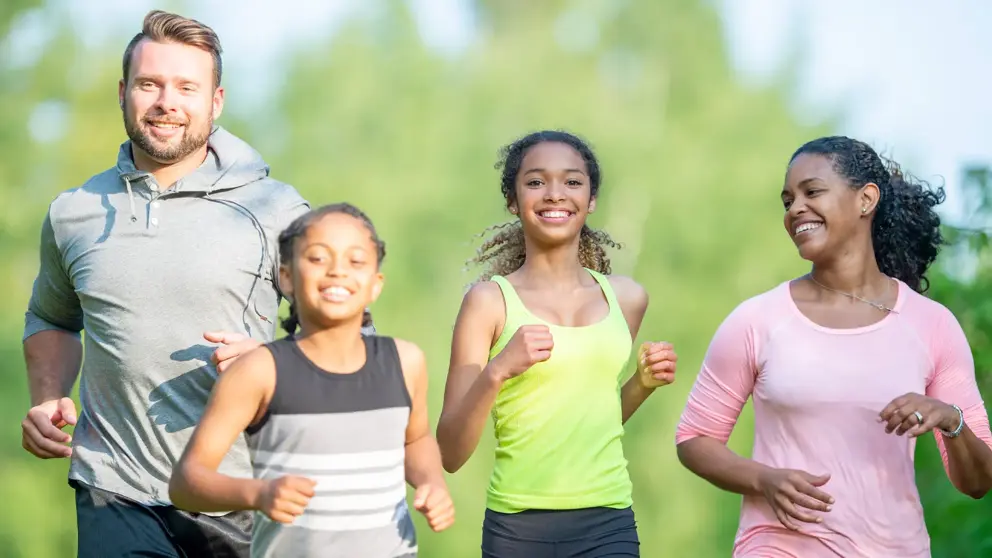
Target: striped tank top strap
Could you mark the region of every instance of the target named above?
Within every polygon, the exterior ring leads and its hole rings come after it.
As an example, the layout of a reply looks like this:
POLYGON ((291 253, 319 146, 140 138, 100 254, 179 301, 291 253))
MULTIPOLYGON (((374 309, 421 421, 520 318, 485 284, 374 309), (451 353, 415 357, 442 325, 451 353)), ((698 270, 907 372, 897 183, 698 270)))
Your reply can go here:
POLYGON ((373 335, 363 336, 366 342, 368 362, 375 366, 374 371, 382 375, 383 384, 378 390, 389 395, 391 400, 400 400, 405 402, 407 407, 412 407, 412 400, 407 387, 397 346, 394 338, 385 336, 373 335))
POLYGON ((299 381, 292 373, 299 368, 300 362, 295 345, 295 340, 291 335, 271 342, 265 345, 273 357, 275 372, 275 388, 268 405, 267 410, 261 421, 257 424, 248 428, 249 433, 258 431, 265 423, 270 415, 282 413, 287 405, 292 406, 292 402, 295 384, 299 381))

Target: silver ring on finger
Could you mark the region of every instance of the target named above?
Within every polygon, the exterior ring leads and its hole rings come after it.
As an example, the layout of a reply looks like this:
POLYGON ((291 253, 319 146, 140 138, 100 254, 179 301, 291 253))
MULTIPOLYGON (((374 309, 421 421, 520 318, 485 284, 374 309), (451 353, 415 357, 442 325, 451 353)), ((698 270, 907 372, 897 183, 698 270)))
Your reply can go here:
POLYGON ((918 424, 922 425, 924 421, 924 417, 919 411, 915 411, 913 414, 917 420, 918 424))

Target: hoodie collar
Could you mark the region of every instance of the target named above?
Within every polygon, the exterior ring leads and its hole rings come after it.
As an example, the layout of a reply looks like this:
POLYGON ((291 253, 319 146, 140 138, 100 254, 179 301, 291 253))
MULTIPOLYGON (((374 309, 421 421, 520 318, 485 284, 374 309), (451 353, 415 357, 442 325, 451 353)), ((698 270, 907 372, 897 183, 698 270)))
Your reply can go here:
MULTIPOLYGON (((208 154, 202 165, 194 171, 180 179, 181 190, 185 192, 202 192, 207 193, 236 188, 264 178, 269 175, 269 167, 258 152, 245 142, 218 125, 214 125, 208 140, 208 154)), ((148 172, 138 170, 134 164, 131 152, 131 140, 126 140, 120 147, 117 162, 117 170, 131 197, 131 184, 151 176, 148 172)))

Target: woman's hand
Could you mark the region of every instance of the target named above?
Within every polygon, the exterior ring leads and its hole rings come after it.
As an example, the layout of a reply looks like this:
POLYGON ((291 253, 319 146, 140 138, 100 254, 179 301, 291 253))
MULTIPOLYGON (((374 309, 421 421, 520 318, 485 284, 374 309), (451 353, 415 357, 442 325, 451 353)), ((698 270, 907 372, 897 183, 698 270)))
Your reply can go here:
POLYGON ((815 476, 807 472, 798 470, 769 468, 759 476, 759 488, 779 520, 787 528, 794 531, 800 530, 794 520, 811 523, 821 523, 823 519, 809 510, 829 512, 834 501, 833 497, 820 489, 830 478, 829 474, 815 476))
POLYGON ((962 419, 958 411, 952 406, 936 399, 916 393, 908 393, 894 399, 879 414, 879 422, 884 422, 886 433, 894 432, 899 435, 907 434, 911 437, 916 437, 927 432, 937 429, 952 432, 957 429, 962 419))

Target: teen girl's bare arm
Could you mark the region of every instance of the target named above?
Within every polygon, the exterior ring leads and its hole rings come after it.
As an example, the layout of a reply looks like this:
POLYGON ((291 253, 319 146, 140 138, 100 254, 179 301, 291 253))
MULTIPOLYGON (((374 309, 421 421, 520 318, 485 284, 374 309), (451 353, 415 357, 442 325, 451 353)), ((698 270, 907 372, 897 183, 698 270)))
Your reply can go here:
POLYGON ((464 297, 454 328, 448 373, 446 381, 443 405, 437 429, 437 440, 440 447, 443 465, 448 472, 456 472, 470 457, 477 446, 502 382, 497 363, 489 363, 489 352, 498 335, 497 326, 501 331, 504 318, 504 304, 499 286, 494 283, 486 282, 474 285, 464 297))
MULTIPOLYGON (((674 382, 677 356, 671 344, 662 342, 658 343, 653 342, 644 344, 638 352, 635 372, 621 388, 622 420, 624 424, 652 393, 655 388, 674 382)), ((632 341, 636 339, 649 303, 649 296, 645 289, 630 277, 612 275, 609 279, 628 325, 632 341)))

